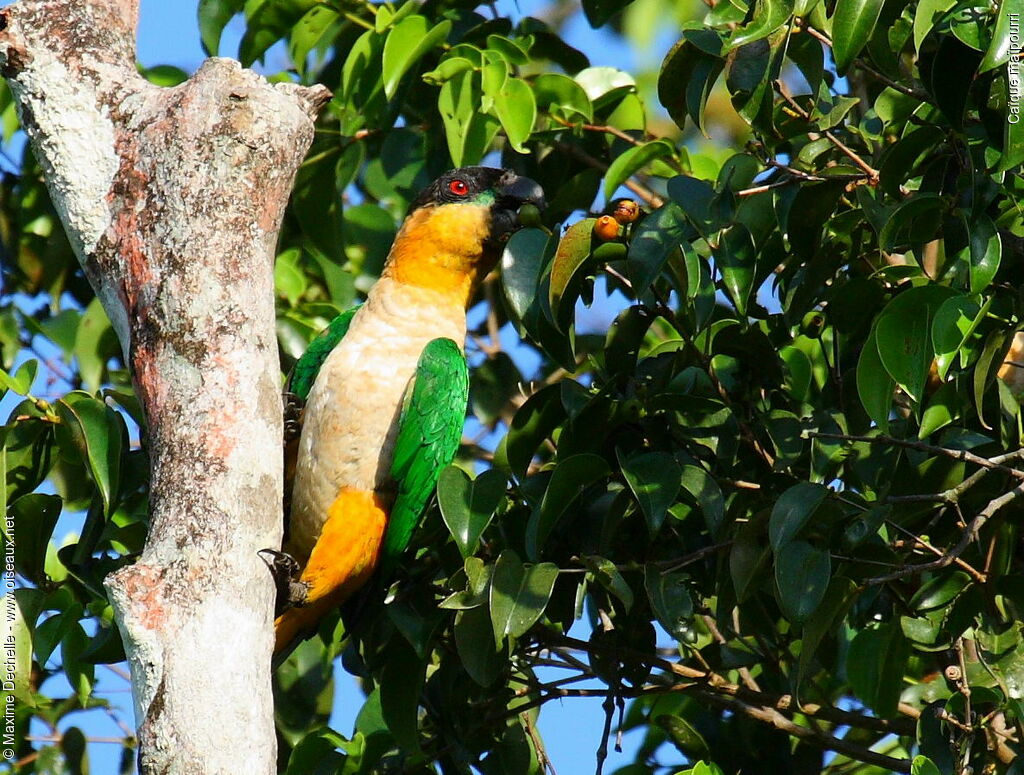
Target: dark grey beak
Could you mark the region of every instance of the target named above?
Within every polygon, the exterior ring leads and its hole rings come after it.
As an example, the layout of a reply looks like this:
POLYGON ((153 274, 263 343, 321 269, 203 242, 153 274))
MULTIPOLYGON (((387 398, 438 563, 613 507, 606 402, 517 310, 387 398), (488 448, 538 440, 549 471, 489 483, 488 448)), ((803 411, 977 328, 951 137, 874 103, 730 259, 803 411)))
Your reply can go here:
POLYGON ((507 202, 517 208, 523 204, 529 203, 534 205, 542 210, 546 204, 543 190, 539 184, 530 178, 518 176, 508 171, 500 180, 498 186, 499 196, 503 203, 507 202))

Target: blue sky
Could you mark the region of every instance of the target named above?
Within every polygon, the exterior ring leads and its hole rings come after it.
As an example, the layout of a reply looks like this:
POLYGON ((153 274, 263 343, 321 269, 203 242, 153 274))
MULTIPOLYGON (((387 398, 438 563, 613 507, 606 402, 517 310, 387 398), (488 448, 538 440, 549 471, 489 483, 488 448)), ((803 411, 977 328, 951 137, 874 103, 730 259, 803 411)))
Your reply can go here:
MULTIPOLYGON (((553 765, 561 774, 593 770, 603 719, 600 698, 573 698, 549 703, 541 714, 540 728, 553 765)), ((171 64, 191 73, 201 62, 203 57, 193 4, 158 0, 142 0, 138 36, 139 61, 145 65, 171 64)), ((631 71, 636 65, 656 65, 674 39, 674 29, 663 29, 653 36, 656 44, 641 54, 642 62, 614 36, 591 30, 581 14, 577 13, 568 24, 566 31, 569 42, 584 51, 595 65, 608 65, 631 71)), ((338 687, 331 725, 343 734, 348 735, 362 702, 362 696, 352 678, 339 669, 337 673, 338 687)), ((97 692, 118 708, 120 716, 131 726, 133 717, 128 682, 115 671, 100 666, 97 670, 97 692)), ((89 737, 121 737, 124 733, 113 719, 94 711, 86 714, 72 714, 62 728, 78 724, 89 737)), ((92 771, 101 775, 118 771, 119 745, 97 743, 90 745, 92 771)), ((499 11, 511 14, 514 18, 539 13, 548 3, 543 0, 498 0, 499 11)), ((624 742, 625 752, 620 755, 611 750, 605 769, 608 773, 630 762, 640 739, 635 735, 627 735, 624 742)), ((243 31, 241 20, 236 18, 225 32, 221 55, 233 56, 243 31)), ((610 321, 611 312, 607 309, 594 309, 587 313, 590 324, 603 325, 610 321)), ((275 72, 283 66, 281 53, 268 52, 266 71, 275 72)), ((586 625, 581 622, 573 632, 574 636, 587 638, 586 625)), ((51 685, 47 691, 68 691, 51 685)), ((62 519, 62 527, 73 528, 62 519)), ((46 733, 41 727, 33 733, 46 733)))

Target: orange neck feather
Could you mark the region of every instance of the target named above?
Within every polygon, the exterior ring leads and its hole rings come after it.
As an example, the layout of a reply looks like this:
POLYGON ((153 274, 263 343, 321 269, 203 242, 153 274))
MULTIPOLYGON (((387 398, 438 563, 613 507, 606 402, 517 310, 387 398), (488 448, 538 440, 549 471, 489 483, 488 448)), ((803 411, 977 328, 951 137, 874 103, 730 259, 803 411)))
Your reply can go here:
POLYGON ((489 234, 491 216, 489 206, 465 205, 430 206, 419 208, 408 217, 397 234, 382 275, 401 283, 429 289, 450 298, 464 307, 469 304, 479 282, 493 266, 496 257, 484 249, 484 243, 489 234))

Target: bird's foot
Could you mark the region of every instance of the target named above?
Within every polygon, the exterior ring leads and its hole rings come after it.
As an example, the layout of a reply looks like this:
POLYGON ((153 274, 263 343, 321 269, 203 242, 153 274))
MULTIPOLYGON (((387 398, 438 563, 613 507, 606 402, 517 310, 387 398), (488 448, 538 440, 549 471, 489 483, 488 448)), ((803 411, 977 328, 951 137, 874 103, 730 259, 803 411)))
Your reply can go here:
POLYGON ((275 608, 275 616, 279 615, 290 608, 304 606, 308 595, 309 585, 299 579, 301 567, 297 560, 287 553, 267 548, 257 552, 267 565, 274 579, 277 592, 275 608))
POLYGON ((304 403, 298 395, 289 391, 282 392, 284 431, 284 440, 287 442, 298 438, 301 432, 302 424, 302 411, 304 407, 304 403))

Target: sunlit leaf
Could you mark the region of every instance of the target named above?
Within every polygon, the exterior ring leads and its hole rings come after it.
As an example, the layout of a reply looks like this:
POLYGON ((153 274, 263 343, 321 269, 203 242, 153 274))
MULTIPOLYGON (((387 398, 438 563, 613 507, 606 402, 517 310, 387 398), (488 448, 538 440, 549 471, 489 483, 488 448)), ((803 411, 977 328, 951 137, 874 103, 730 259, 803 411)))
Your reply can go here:
POLYGON ((882 10, 883 0, 837 0, 832 20, 833 52, 837 71, 841 74, 845 73, 866 44, 872 33, 882 10))
POLYGON ((517 638, 524 634, 541 616, 550 597, 558 572, 558 567, 550 562, 524 566, 513 551, 505 551, 498 558, 492 578, 490 597, 490 611, 495 643, 500 647, 506 637, 517 638))
POLYGON ((441 472, 437 486, 438 500, 444 520, 464 557, 474 552, 481 535, 493 518, 495 510, 504 496, 506 483, 505 476, 496 470, 485 471, 472 481, 461 468, 450 466, 441 472))

